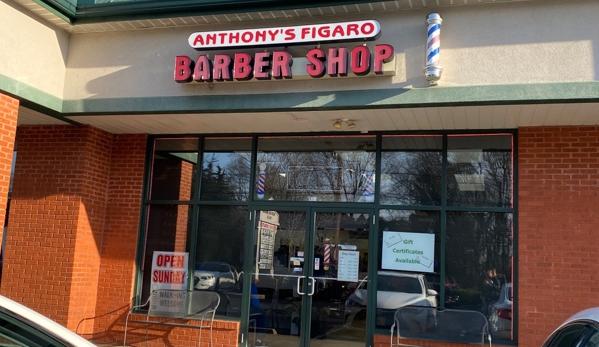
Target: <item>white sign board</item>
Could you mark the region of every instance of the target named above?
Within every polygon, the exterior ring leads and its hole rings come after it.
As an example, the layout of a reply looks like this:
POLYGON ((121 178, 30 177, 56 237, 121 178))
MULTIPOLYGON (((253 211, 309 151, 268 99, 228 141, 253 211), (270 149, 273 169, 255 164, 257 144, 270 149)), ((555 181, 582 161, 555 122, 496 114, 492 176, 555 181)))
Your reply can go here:
POLYGON ((165 252, 157 251, 153 254, 151 284, 151 290, 163 289, 184 290, 187 290, 188 266, 188 252, 165 252))
POLYGON ((415 233, 405 232, 383 231, 382 253, 382 268, 390 270, 399 270, 419 272, 434 272, 434 257, 435 235, 430 233, 415 233))
POLYGON ((348 251, 340 250, 338 253, 338 271, 337 278, 339 281, 356 282, 359 280, 359 251, 348 251))

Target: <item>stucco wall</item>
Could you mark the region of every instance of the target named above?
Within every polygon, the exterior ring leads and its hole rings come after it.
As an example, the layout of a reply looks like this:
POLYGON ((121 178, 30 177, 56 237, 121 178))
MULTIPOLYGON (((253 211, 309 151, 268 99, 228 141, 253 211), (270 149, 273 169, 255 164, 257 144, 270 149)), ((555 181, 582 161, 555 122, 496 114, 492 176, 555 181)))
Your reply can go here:
MULTIPOLYGON (((398 11, 307 19, 270 20, 229 24, 90 34, 72 34, 67 65, 65 99, 110 98, 152 96, 170 96, 267 93, 385 88, 418 88, 427 86, 423 73, 426 38, 425 18, 429 10, 416 11, 398 11), (376 19, 382 24, 382 34, 378 40, 368 44, 383 43, 393 44, 396 52, 397 72, 396 77, 319 79, 303 81, 216 83, 213 89, 206 84, 178 84, 173 81, 174 59, 175 55, 187 55, 195 59, 199 53, 188 46, 187 39, 191 32, 232 29, 274 27, 355 20, 376 19)), ((444 19, 441 31, 441 64, 445 70, 439 87, 460 86, 593 81, 597 79, 597 64, 595 56, 599 50, 593 38, 599 37, 599 29, 593 25, 593 14, 599 12, 599 3, 592 1, 535 1, 456 7, 443 7, 435 9, 444 19)), ((289 47, 292 56, 303 56, 310 46, 289 47)), ((351 42, 333 45, 352 47, 361 43, 351 42)))
POLYGON ((10 0, 0 1, 0 54, 0 88, 16 95, 28 94, 28 89, 34 89, 38 92, 46 93, 58 98, 63 98, 64 82, 69 35, 66 31, 54 27, 44 20, 32 14, 27 10, 10 0))

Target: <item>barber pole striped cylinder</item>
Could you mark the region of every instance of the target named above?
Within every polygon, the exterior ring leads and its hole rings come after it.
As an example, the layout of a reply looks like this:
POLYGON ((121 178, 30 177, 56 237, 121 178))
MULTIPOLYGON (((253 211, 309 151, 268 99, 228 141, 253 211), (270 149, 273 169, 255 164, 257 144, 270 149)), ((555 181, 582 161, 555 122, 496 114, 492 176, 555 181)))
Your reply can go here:
POLYGON ((257 198, 259 199, 263 199, 265 194, 265 173, 264 171, 260 171, 258 178, 257 193, 257 198))
POLYGON ((330 259, 331 254, 330 245, 330 240, 328 239, 325 240, 324 249, 324 262, 323 260, 324 265, 324 269, 327 270, 329 269, 330 259))
POLYGON ((440 78, 441 78, 442 68, 439 64, 440 46, 440 30, 442 22, 441 16, 437 13, 430 13, 427 17, 426 22, 428 27, 426 59, 426 66, 424 70, 425 78, 429 81, 430 85, 437 85, 440 78))

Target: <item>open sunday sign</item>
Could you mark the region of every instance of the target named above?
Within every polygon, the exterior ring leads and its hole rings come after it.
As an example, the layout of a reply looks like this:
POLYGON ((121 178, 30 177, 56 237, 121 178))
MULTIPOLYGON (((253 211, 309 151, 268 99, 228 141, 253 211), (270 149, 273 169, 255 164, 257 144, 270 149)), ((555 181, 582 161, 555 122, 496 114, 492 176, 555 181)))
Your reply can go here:
MULTIPOLYGON (((372 49, 364 45, 359 45, 349 49, 345 47, 322 49, 318 47, 309 49, 304 57, 294 57, 286 50, 263 51, 251 54, 246 52, 236 52, 232 54, 201 54, 195 60, 188 56, 175 56, 174 80, 179 83, 223 81, 237 81, 283 79, 294 79, 347 76, 386 75, 394 75, 395 71, 393 46, 386 44, 378 44, 372 49)), ((381 33, 380 24, 375 20, 358 21, 326 24, 240 30, 230 30, 192 33, 188 39, 189 45, 197 50, 207 50, 220 48, 279 45, 285 46, 296 44, 334 42, 353 40, 373 40, 381 33)))

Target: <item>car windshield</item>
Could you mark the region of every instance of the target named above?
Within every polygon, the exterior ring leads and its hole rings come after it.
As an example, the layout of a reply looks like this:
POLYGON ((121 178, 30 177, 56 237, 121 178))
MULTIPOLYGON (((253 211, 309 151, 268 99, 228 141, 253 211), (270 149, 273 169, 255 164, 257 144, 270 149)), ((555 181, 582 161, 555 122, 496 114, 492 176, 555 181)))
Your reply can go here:
POLYGON ((422 294, 422 288, 417 278, 411 277, 403 277, 383 275, 379 275, 378 280, 378 290, 380 291, 401 292, 413 294, 422 294))

